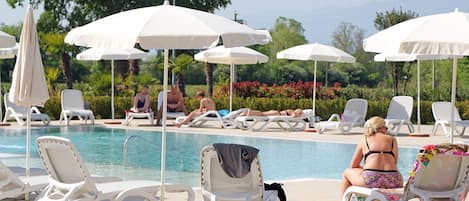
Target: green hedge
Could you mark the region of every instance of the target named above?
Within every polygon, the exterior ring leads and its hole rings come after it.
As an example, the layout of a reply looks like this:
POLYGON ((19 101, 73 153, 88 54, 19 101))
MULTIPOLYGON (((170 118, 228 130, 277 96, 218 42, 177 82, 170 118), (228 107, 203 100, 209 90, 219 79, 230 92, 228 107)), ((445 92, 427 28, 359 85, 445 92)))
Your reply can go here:
MULTIPOLYGON (((246 98, 234 97, 233 102, 233 109, 246 108, 250 108, 264 111, 273 109, 276 110, 281 110, 293 108, 312 108, 312 99, 275 98, 246 98)), ((91 108, 95 114, 97 119, 107 118, 111 118, 111 98, 107 96, 85 96, 85 101, 89 103, 91 108)), ((342 113, 346 103, 346 99, 336 99, 332 100, 318 100, 316 103, 317 114, 325 121, 332 113, 342 113)), ((374 116, 385 116, 387 112, 389 104, 389 100, 380 101, 370 100, 368 106, 367 118, 374 116)), ((60 101, 60 97, 51 97, 46 104, 41 110, 49 115, 53 119, 58 119, 61 111, 60 101)), ((124 111, 130 108, 132 104, 132 97, 116 97, 115 106, 115 117, 118 119, 124 119, 124 111)), ((422 123, 430 123, 434 121, 431 110, 431 101, 421 101, 421 119, 422 123)), ((457 102, 457 106, 463 119, 469 119, 469 100, 457 102)), ((225 97, 214 98, 218 109, 229 109, 229 98, 225 97)), ((185 98, 185 102, 188 112, 199 107, 199 101, 194 98, 185 98)), ((412 121, 416 123, 416 101, 414 101, 414 107, 412 121)), ((151 103, 152 108, 156 111, 156 100, 151 103)))

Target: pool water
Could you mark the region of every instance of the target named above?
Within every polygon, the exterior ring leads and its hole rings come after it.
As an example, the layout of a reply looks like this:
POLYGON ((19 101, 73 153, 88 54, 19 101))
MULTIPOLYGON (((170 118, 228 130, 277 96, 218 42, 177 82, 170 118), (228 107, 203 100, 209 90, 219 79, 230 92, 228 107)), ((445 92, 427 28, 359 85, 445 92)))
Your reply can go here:
MULTIPOLYGON (((330 179, 340 179, 344 169, 348 167, 355 148, 355 144, 334 143, 311 141, 288 140, 248 137, 178 133, 167 132, 167 149, 166 182, 183 183, 199 187, 200 153, 202 147, 215 143, 234 143, 254 146, 260 150, 260 158, 265 181, 272 181, 307 178, 330 179)), ((89 127, 49 128, 36 128, 32 130, 32 139, 47 135, 59 136, 69 138, 75 144, 91 173, 107 176, 118 176, 125 179, 151 179, 160 180, 161 133, 157 131, 147 131, 124 129, 114 129, 90 126, 89 127), (125 164, 123 158, 123 146, 125 139, 130 136, 138 136, 129 142, 127 146, 127 160, 125 164)), ((20 156, 0 158, 2 162, 10 166, 15 165, 24 166, 25 140, 25 130, 19 129, 2 129, 0 136, 0 152, 20 156)), ((399 148, 399 169, 406 178, 418 150, 410 148, 399 148)), ((32 162, 32 167, 41 167, 34 140, 32 140, 31 150, 32 162)))

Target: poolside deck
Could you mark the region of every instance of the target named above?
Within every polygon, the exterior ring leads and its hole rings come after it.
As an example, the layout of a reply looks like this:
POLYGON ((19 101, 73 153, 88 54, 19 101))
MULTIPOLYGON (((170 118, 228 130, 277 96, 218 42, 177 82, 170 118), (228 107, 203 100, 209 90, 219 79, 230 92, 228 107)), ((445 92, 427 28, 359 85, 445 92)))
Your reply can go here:
MULTIPOLYGON (((215 123, 208 122, 203 128, 186 128, 188 127, 177 128, 168 125, 168 131, 180 132, 189 132, 199 134, 238 135, 236 136, 251 136, 273 138, 319 141, 339 142, 348 143, 356 143, 362 136, 362 128, 354 128, 351 134, 342 134, 337 130, 333 130, 320 134, 312 132, 286 132, 278 129, 274 123, 266 132, 254 132, 235 129, 222 129, 215 123)), ((283 181, 287 196, 289 201, 311 200, 334 201, 341 200, 340 189, 340 180, 325 180, 306 178, 301 180, 283 181)), ((436 136, 424 137, 411 137, 403 133, 397 136, 399 146, 420 147, 426 144, 448 142, 448 138, 443 135, 440 129, 436 136)), ((151 126, 148 125, 148 120, 133 120, 130 126, 125 126, 117 124, 104 124, 107 120, 97 120, 96 124, 102 126, 117 128, 137 129, 146 130, 161 130, 161 127, 151 126)), ((421 128, 422 133, 431 133, 433 125, 423 125, 421 128)), ((454 141, 469 142, 469 135, 461 137, 456 135, 454 141)), ((179 200, 183 195, 168 195, 169 200, 179 200)), ((17 124, 12 122, 12 126, 0 127, 0 129, 14 129, 19 127, 17 124)), ((199 189, 196 189, 196 201, 203 200, 199 189)), ((82 125, 80 121, 72 121, 70 126, 77 126, 82 125)), ((56 121, 52 121, 50 126, 63 126, 56 121)), ((41 122, 33 122, 33 126, 42 126, 41 122)), ((170 120, 168 124, 173 124, 170 120)), ((407 131, 402 128, 402 132, 407 131)))

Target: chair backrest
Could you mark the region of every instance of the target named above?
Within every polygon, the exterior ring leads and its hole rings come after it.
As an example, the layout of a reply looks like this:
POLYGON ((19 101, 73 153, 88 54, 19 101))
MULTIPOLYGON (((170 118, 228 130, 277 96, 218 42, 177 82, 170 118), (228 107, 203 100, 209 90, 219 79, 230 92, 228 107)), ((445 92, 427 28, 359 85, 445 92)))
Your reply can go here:
POLYGON ((467 176, 469 161, 469 154, 467 151, 467 145, 444 144, 439 145, 431 145, 424 148, 422 153, 419 153, 415 162, 407 184, 409 189, 415 188, 421 190, 433 192, 454 190, 463 186, 467 176))
POLYGON ((8 97, 9 94, 7 93, 4 94, 4 99, 5 109, 8 110, 8 108, 11 108, 15 113, 24 115, 26 116, 29 109, 28 107, 20 106, 17 105, 11 102, 8 97))
POLYGON ((454 115, 454 119, 455 121, 459 121, 462 119, 461 118, 458 111, 456 107, 451 104, 451 102, 433 102, 432 105, 432 111, 435 121, 451 121, 451 107, 454 107, 455 111, 454 115))
POLYGON ((367 100, 363 99, 351 99, 347 101, 343 114, 342 119, 342 121, 347 122, 353 122, 358 119, 358 122, 365 122, 368 104, 367 100))
POLYGON ((394 96, 391 100, 388 110, 386 119, 393 119, 410 120, 411 118, 413 107, 413 98, 409 96, 394 96))
POLYGON ((201 154, 201 184, 202 190, 213 192, 221 192, 240 193, 251 192, 258 193, 263 196, 264 187, 261 168, 260 166, 259 157, 257 157, 252 161, 250 171, 247 175, 242 178, 233 178, 226 174, 219 162, 217 153, 213 146, 207 146, 202 149, 201 154))
POLYGON ((50 136, 45 136, 37 138, 37 142, 38 152, 43 164, 47 171, 50 177, 59 183, 66 184, 76 184, 82 182, 89 184, 90 185, 84 185, 85 190, 96 192, 96 187, 94 183, 90 180, 90 175, 78 151, 69 139, 64 138, 60 137, 50 136))
POLYGON ((84 110, 84 102, 83 98, 82 93, 80 90, 68 89, 61 91, 61 104, 62 110, 84 110))

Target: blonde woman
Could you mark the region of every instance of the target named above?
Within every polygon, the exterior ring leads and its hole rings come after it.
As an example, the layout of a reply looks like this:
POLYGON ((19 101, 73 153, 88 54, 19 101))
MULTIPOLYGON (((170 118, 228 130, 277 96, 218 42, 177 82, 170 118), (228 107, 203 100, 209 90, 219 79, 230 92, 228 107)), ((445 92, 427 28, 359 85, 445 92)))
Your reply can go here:
POLYGON ((351 161, 350 167, 345 170, 341 186, 341 191, 342 195, 350 185, 372 188, 395 188, 402 187, 403 183, 403 178, 397 168, 398 154, 398 145, 396 139, 392 136, 387 134, 387 128, 384 119, 380 117, 372 117, 367 121, 365 129, 364 136, 360 141, 357 146, 351 161), (361 160, 363 159, 364 163, 365 164, 361 165, 361 160))

